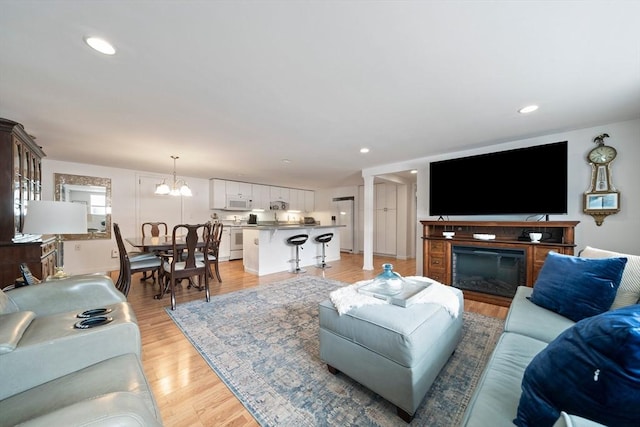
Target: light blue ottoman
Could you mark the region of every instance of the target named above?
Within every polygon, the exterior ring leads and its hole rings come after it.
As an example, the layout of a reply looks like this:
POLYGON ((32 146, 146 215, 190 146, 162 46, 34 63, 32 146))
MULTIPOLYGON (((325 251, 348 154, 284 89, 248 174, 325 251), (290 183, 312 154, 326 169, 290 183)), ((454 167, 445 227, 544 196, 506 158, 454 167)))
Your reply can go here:
POLYGON ((393 305, 372 305, 356 308, 340 316, 330 300, 319 303, 319 324, 320 358, 327 363, 329 371, 335 374, 341 372, 373 391, 396 406, 398 415, 409 423, 436 377, 458 345, 462 336, 463 312, 463 295, 458 289, 452 288, 457 294, 460 301, 460 315, 454 318, 442 306, 430 303, 413 305, 406 308, 393 305))

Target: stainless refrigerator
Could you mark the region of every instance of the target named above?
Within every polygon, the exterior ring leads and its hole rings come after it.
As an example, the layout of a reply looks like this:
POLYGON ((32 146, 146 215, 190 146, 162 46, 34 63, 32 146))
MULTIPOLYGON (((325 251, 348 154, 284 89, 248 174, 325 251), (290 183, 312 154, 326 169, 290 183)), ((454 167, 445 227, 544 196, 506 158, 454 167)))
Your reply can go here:
POLYGON ((354 252, 355 235, 354 214, 354 197, 341 197, 333 199, 334 205, 334 213, 332 216, 332 220, 334 216, 336 225, 344 225, 344 227, 340 227, 340 251, 352 253, 354 252))

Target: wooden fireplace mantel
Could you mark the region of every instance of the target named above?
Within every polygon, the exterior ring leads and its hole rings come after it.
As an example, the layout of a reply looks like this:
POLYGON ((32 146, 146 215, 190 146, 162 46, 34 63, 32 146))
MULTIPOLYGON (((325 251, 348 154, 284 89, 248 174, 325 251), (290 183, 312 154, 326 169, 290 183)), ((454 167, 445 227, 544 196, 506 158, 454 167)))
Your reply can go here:
MULTIPOLYGON (((527 222, 511 221, 507 222, 493 221, 420 221, 423 226, 423 275, 434 279, 445 284, 451 285, 452 279, 452 245, 460 245, 484 248, 520 249, 525 251, 526 267, 526 285, 532 287, 549 251, 555 251, 562 254, 573 255, 575 246, 575 228, 580 221, 553 221, 527 222), (532 243, 527 235, 531 232, 540 232, 544 234, 543 240, 539 243, 532 243), (474 234, 486 234, 495 235, 495 239, 489 240, 481 240, 473 237, 474 234), (452 231, 456 233, 450 240, 442 235, 446 231, 452 231)), ((512 302, 509 298, 476 292, 464 291, 465 297, 480 301, 507 306, 512 302)))

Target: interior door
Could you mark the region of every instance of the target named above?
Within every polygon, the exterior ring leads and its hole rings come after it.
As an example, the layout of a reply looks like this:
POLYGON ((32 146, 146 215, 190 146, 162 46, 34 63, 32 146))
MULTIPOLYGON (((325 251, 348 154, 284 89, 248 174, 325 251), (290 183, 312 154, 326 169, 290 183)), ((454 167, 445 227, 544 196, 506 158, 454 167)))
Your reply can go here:
POLYGON ((354 241, 355 239, 354 234, 355 230, 354 223, 354 197, 345 197, 343 198, 334 198, 335 208, 336 224, 345 226, 339 228, 340 232, 340 250, 343 252, 353 253, 354 249, 354 241))
POLYGON ((375 223, 374 228, 374 253, 395 256, 397 253, 397 185, 383 183, 374 185, 375 196, 374 203, 375 207, 374 218, 375 223))

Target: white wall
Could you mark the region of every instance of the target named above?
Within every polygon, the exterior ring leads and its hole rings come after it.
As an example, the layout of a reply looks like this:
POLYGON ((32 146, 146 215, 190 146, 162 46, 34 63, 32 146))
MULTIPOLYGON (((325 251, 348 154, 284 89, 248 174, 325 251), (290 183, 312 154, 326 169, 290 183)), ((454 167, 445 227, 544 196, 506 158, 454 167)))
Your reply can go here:
MULTIPOLYGON (((640 193, 637 189, 640 182, 640 119, 628 121, 525 139, 444 155, 428 157, 363 170, 363 177, 414 169, 418 169, 417 198, 416 261, 417 275, 422 273, 422 228, 419 220, 437 220, 428 215, 428 174, 430 162, 440 160, 568 140, 568 215, 551 215, 549 220, 571 220, 580 221, 576 229, 576 253, 587 245, 627 253, 640 254, 640 193), (606 132, 611 136, 605 142, 618 150, 618 158, 613 162, 612 182, 621 193, 620 212, 605 219, 604 224, 598 227, 592 217, 582 212, 582 198, 590 183, 591 169, 586 160, 587 153, 594 147, 593 137, 606 132)), ((492 216, 488 217, 450 217, 450 219, 465 220, 526 220, 526 216, 492 216)), ((541 181, 544 176, 544 165, 541 163, 541 181)))

